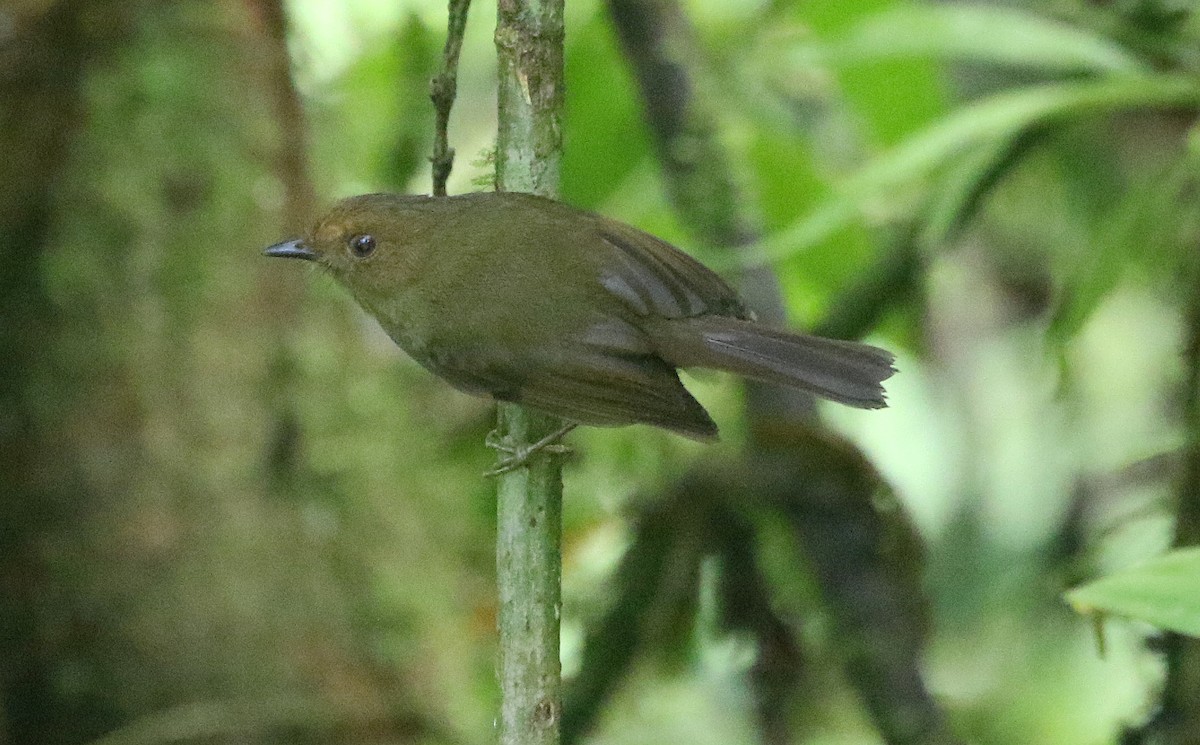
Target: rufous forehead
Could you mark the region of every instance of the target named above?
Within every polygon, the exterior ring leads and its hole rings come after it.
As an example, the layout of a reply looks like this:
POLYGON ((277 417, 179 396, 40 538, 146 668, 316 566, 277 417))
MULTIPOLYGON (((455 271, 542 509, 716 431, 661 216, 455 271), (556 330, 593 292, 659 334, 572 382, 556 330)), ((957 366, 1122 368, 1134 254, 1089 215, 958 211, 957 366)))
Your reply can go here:
POLYGON ((319 243, 338 241, 345 233, 344 227, 339 222, 325 222, 318 226, 315 232, 314 239, 319 243))

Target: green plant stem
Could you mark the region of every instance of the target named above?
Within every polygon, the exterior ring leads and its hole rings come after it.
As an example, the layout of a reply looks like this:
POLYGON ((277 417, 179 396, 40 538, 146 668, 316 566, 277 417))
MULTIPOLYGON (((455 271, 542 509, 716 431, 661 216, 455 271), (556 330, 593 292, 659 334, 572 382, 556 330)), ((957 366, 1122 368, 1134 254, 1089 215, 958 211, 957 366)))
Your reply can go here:
MULTIPOLYGON (((545 463, 506 474, 499 479, 497 513, 497 558, 499 653, 497 669, 501 692, 498 741, 503 745, 553 745, 558 743, 561 714, 561 672, 559 654, 561 591, 561 514, 562 492, 561 472, 557 465, 545 463)), ((517 406, 503 405, 498 414, 502 429, 511 437, 529 441, 538 439, 527 434, 538 418, 517 406)))
POLYGON ((531 192, 551 197, 558 195, 562 145, 561 117, 563 81, 563 0, 500 0, 498 4, 498 21, 495 37, 498 56, 498 129, 496 163, 496 190, 531 192))
POLYGON ((435 196, 445 196, 447 182, 453 166, 455 151, 448 145, 448 122, 457 91, 457 68, 470 4, 470 0, 448 0, 448 13, 447 36, 443 53, 443 70, 430 81, 430 96, 434 105, 436 118, 433 154, 430 159, 432 170, 432 191, 435 196))
MULTIPOLYGON (((1200 546, 1200 300, 1194 289, 1187 310, 1187 340, 1185 349, 1186 383, 1183 411, 1187 439, 1184 462, 1177 495, 1174 546, 1179 547, 1200 546)), ((1167 745, 1185 745, 1196 742, 1200 725, 1200 642, 1193 638, 1170 631, 1164 639, 1167 667, 1161 706, 1155 722, 1158 738, 1151 740, 1148 732, 1145 741, 1161 742, 1167 745)), ((1200 287, 1200 266, 1192 266, 1192 287, 1200 287)))
MULTIPOLYGON (((497 560, 499 651, 497 668, 501 697, 497 739, 501 745, 558 745, 561 715, 561 670, 559 654, 561 595, 561 456, 545 451, 534 454, 526 465, 498 478, 497 560)), ((563 77, 563 0, 499 0, 496 39, 499 66, 496 190, 519 191, 557 197, 561 154, 561 120, 563 77)), ((532 443, 561 426, 559 420, 502 402, 498 408, 498 431, 502 442, 512 448, 532 443)))

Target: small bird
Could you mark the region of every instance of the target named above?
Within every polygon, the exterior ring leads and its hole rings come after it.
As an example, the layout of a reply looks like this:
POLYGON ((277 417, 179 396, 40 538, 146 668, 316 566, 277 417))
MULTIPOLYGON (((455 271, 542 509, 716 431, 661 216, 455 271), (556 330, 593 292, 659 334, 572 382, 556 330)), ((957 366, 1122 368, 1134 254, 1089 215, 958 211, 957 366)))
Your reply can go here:
POLYGON ((856 408, 886 407, 882 382, 894 372, 892 353, 872 346, 782 331, 758 323, 734 291, 721 277, 672 245, 634 227, 549 199, 525 193, 491 192, 445 197, 373 194, 350 197, 335 204, 304 237, 267 247, 266 256, 311 260, 327 269, 380 324, 390 337, 416 361, 461 391, 525 405, 559 416, 571 424, 606 425, 651 424, 703 442, 716 439, 718 427, 678 379, 677 368, 710 368, 800 389, 856 408))

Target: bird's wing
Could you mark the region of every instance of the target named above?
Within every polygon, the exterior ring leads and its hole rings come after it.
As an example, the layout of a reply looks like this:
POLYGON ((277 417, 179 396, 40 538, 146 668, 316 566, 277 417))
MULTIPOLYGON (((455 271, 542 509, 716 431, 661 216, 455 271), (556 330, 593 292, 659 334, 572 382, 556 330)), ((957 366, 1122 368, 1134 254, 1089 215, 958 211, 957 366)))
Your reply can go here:
POLYGON ((679 380, 674 368, 657 357, 649 355, 624 357, 610 354, 574 354, 569 361, 532 371, 512 400, 581 423, 595 425, 618 425, 644 423, 668 429, 695 439, 710 441, 717 437, 717 427, 704 409, 688 392, 679 380))
POLYGON ((596 236, 609 250, 601 266, 599 280, 608 292, 636 315, 641 317, 682 318, 711 315, 746 318, 750 315, 733 289, 718 275, 679 249, 647 233, 601 217, 596 226, 596 236))
POLYGON ((422 356, 423 364, 461 390, 477 394, 489 394, 496 399, 524 404, 572 421, 593 425, 621 425, 642 422, 669 429, 698 440, 713 440, 718 429, 701 405, 688 393, 671 365, 652 352, 647 338, 636 327, 618 319, 606 319, 574 339, 523 349, 519 354, 497 345, 440 345, 437 352, 422 356))

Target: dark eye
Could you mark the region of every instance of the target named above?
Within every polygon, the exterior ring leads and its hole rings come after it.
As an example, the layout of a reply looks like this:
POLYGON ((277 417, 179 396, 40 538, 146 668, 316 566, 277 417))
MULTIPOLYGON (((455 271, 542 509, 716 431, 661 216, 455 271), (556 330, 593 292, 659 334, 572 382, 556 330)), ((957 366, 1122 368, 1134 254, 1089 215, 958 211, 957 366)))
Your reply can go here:
POLYGON ((366 234, 360 234, 350 238, 348 243, 351 253, 358 258, 364 258, 372 254, 376 247, 376 242, 373 236, 366 234))

